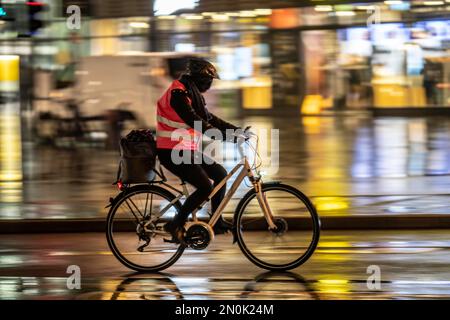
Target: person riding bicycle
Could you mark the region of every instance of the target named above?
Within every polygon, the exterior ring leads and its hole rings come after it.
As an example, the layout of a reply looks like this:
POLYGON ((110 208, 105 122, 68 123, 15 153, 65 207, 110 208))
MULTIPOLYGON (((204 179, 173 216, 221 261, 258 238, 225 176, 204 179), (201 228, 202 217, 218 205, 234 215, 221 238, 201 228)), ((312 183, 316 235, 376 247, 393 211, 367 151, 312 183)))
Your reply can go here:
MULTIPOLYGON (((202 58, 193 58, 188 61, 186 71, 178 80, 174 80, 162 97, 157 102, 157 130, 156 137, 158 157, 162 165, 175 175, 194 186, 196 190, 185 201, 180 210, 173 220, 165 224, 164 229, 172 234, 174 240, 179 241, 182 237, 183 227, 190 214, 204 202, 212 191, 227 175, 225 168, 198 150, 201 135, 210 129, 219 129, 224 140, 228 129, 236 130, 240 128, 219 118, 207 110, 205 100, 202 94, 209 90, 214 79, 220 79, 217 71, 213 64, 202 58), (172 137, 177 137, 177 130, 181 130, 186 133, 181 141, 172 137), (173 151, 183 159, 190 159, 184 162, 174 161, 173 151)), ((211 198, 211 208, 213 214, 223 199, 226 192, 226 184, 211 198)), ((214 232, 218 234, 227 233, 231 228, 231 224, 220 218, 214 226, 214 232)))

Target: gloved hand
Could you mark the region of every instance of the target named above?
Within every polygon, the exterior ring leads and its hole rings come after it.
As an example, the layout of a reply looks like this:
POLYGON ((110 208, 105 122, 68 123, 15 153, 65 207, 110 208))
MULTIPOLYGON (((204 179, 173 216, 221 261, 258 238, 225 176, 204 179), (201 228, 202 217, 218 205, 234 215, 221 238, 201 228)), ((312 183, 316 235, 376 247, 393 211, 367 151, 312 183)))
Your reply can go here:
POLYGON ((244 129, 238 127, 233 134, 232 139, 233 140, 227 140, 234 143, 241 143, 250 139, 251 135, 255 135, 249 131, 250 127, 251 126, 249 126, 244 129))
POLYGON ((254 135, 250 130, 251 126, 247 126, 244 130, 243 134, 245 138, 245 141, 249 140, 252 135, 254 135))

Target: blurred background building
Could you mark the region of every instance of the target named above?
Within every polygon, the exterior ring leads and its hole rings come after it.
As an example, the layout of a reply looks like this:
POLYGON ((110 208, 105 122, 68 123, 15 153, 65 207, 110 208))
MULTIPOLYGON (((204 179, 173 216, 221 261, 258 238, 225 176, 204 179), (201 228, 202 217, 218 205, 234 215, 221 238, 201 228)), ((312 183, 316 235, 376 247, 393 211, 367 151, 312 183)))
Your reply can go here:
MULTIPOLYGON (((280 172, 274 179, 291 179, 312 195, 326 195, 325 206, 316 201, 320 210, 329 205, 330 195, 347 194, 444 193, 449 187, 439 179, 447 179, 450 171, 449 117, 409 117, 430 114, 450 116, 450 0, 432 1, 397 1, 225 0, 127 0, 44 0, 40 1, 2 0, 0 8, 0 217, 39 217, 52 206, 59 218, 61 208, 72 201, 77 205, 66 210, 73 213, 102 211, 104 199, 108 198, 117 167, 117 143, 119 135, 133 128, 154 126, 156 101, 183 69, 187 57, 198 55, 210 59, 218 66, 221 78, 207 94, 208 109, 240 125, 252 124, 254 128, 280 129, 280 172), (106 145, 109 150, 70 147, 106 145), (78 207, 80 199, 93 206, 87 209, 78 207), (403 115, 398 118, 371 118, 380 115, 403 115), (42 202, 45 209, 35 209, 42 202), (63 204, 57 207, 55 198, 63 204), (23 210, 22 202, 30 206, 23 210)), ((331 206, 344 209, 347 213, 348 203, 331 206)))
MULTIPOLYGON (((3 14, 0 26, 0 51, 2 63, 11 65, 11 55, 20 56, 20 83, 23 110, 46 110, 50 107, 47 98, 71 90, 71 95, 83 100, 87 110, 102 110, 124 102, 133 105, 138 112, 147 113, 141 109, 152 104, 172 77, 176 76, 182 64, 178 59, 186 55, 199 54, 211 59, 219 68, 222 80, 216 84, 209 100, 226 108, 231 114, 250 113, 287 113, 319 114, 331 111, 401 109, 413 112, 417 109, 428 110, 438 107, 450 108, 450 1, 258 1, 248 0, 236 2, 204 0, 152 1, 86 0, 80 1, 60 0, 30 1, 10 0, 2 2, 3 14), (77 5, 81 10, 81 22, 79 30, 67 27, 67 7, 77 5), (41 5, 45 8, 38 15, 44 26, 30 25, 29 10, 41 5), (28 103, 30 97, 41 100, 28 103), (162 51, 166 54, 148 54, 162 51)), ((148 113, 144 118, 150 126, 153 121, 148 113)), ((5 74, 2 83, 11 79, 5 74)))

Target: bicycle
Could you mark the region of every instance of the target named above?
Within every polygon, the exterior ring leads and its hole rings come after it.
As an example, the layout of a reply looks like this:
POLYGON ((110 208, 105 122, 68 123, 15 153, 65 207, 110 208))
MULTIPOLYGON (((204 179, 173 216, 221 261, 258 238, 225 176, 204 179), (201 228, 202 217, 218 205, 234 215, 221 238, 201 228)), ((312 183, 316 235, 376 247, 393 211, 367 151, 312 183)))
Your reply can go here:
POLYGON ((189 195, 186 183, 181 181, 182 190, 169 185, 161 167, 154 172, 161 179, 145 184, 140 184, 132 186, 119 184, 120 194, 110 200, 106 234, 109 247, 114 255, 122 264, 131 269, 142 272, 156 272, 172 266, 181 256, 186 248, 205 250, 214 238, 213 227, 223 210, 246 177, 251 182, 252 187, 239 202, 235 210, 233 220, 233 244, 237 242, 244 255, 253 263, 262 268, 273 271, 284 271, 296 268, 304 263, 310 258, 317 246, 320 235, 321 222, 314 206, 307 196, 294 187, 278 182, 263 183, 259 169, 261 162, 257 165, 259 139, 255 134, 256 140, 256 147, 252 147, 250 138, 244 142, 254 151, 254 161, 251 166, 244 153, 242 136, 238 146, 242 159, 214 189, 206 201, 192 213, 192 218, 184 225, 184 239, 181 243, 171 240, 171 235, 163 230, 163 226, 180 210, 182 197, 189 195), (239 169, 241 169, 235 180, 217 209, 207 221, 200 221, 196 214, 208 201, 239 169))

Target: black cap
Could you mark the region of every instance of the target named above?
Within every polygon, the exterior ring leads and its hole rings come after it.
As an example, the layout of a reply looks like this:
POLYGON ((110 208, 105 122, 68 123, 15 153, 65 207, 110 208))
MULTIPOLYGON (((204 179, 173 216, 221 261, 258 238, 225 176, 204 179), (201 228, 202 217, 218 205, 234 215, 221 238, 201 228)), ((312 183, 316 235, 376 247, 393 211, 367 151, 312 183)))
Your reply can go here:
POLYGON ((208 76, 213 78, 220 79, 217 70, 213 64, 206 60, 201 58, 191 58, 188 62, 186 70, 186 73, 189 75, 194 76, 198 75, 203 76, 208 76))

